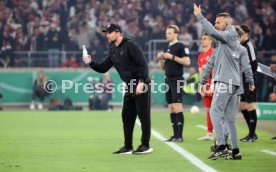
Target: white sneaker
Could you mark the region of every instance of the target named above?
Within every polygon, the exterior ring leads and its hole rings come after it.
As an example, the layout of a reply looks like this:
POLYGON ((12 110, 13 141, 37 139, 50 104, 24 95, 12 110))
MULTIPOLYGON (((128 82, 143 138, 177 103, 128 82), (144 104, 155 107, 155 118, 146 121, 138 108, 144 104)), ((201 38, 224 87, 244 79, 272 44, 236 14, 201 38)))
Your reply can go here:
POLYGON ((43 104, 41 103, 38 104, 38 109, 41 110, 43 109, 43 104))
POLYGON ((30 104, 30 109, 33 110, 35 110, 35 104, 33 103, 30 104))
POLYGON ((212 134, 208 134, 200 138, 197 139, 199 140, 213 140, 214 138, 212 134))

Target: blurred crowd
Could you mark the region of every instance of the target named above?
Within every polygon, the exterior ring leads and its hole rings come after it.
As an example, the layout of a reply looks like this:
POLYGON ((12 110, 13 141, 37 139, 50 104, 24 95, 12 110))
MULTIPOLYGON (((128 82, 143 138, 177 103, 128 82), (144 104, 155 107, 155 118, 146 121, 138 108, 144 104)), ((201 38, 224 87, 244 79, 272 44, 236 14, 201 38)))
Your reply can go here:
MULTIPOLYGON (((55 59, 59 51, 79 51, 85 45, 93 56, 99 60, 103 57, 107 44, 104 36, 101 32, 101 28, 110 23, 118 23, 122 28, 125 35, 137 41, 146 52, 147 50, 147 42, 152 39, 165 39, 164 30, 168 24, 175 24, 181 27, 181 32, 179 39, 192 50, 199 51, 197 46, 193 40, 198 40, 202 33, 203 29, 196 20, 192 12, 192 5, 193 1, 187 0, 172 0, 168 1, 162 0, 58 0, 5 0, 0 2, 0 45, 1 49, 0 66, 14 66, 19 57, 14 56, 14 51, 29 51, 33 52, 42 51, 47 51, 51 56, 51 61, 50 66, 57 67, 55 59)), ((234 18, 236 24, 248 24, 252 30, 252 39, 258 50, 258 56, 261 61, 265 58, 271 58, 271 54, 267 55, 263 51, 275 51, 276 47, 273 41, 276 40, 276 22, 275 18, 276 0, 242 0, 238 1, 234 0, 200 0, 196 2, 201 4, 204 14, 208 20, 214 23, 216 14, 222 12, 229 12, 234 18)))

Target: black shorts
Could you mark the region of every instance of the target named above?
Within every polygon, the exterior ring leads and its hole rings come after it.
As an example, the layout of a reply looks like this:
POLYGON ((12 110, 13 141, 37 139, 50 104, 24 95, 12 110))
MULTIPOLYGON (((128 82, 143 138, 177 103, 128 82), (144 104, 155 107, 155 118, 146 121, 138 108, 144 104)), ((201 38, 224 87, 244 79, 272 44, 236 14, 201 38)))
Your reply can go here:
POLYGON ((167 87, 166 90, 166 99, 168 104, 177 103, 182 103, 183 91, 184 81, 183 77, 182 79, 165 79, 166 87, 167 87))
MULTIPOLYGON (((241 100, 239 101, 243 102, 250 103, 256 102, 257 98, 257 91, 255 87, 254 91, 250 91, 249 88, 249 83, 243 82, 244 92, 245 93, 241 95, 241 100)), ((255 80, 254 83, 256 83, 255 80)))

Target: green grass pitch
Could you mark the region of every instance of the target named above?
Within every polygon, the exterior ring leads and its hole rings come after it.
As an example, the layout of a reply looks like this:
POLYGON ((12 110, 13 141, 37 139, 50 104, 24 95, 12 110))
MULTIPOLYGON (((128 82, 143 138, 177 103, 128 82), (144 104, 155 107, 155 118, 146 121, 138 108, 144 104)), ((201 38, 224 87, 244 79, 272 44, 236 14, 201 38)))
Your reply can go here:
MULTIPOLYGON (((0 172, 89 172, 170 172, 193 171, 201 171, 199 168, 192 164, 182 156, 163 142, 152 136, 151 145, 154 149, 154 153, 147 155, 113 155, 112 152, 123 146, 123 134, 121 118, 119 111, 107 112, 90 111, 52 112, 45 111, 41 112, 35 111, 15 112, 0 112, 0 172)), ((240 143, 241 152, 243 156, 243 160, 239 161, 228 161, 221 159, 215 161, 207 160, 207 157, 211 154, 210 149, 213 141, 198 141, 197 139, 205 134, 205 131, 195 126, 198 125, 205 125, 205 115, 191 114, 185 112, 184 143, 176 143, 194 155, 208 165, 218 171, 248 171, 252 172, 256 171, 274 171, 276 167, 276 157, 262 152, 259 150, 267 149, 276 152, 276 143, 270 140, 273 134, 258 130, 257 132, 259 139, 254 143, 240 143)), ((171 129, 169 119, 167 112, 152 112, 152 128, 167 137, 171 135, 171 129)), ((136 148, 140 143, 140 127, 136 125, 134 135, 134 147, 136 148)), ((246 134, 247 129, 238 124, 238 133, 240 138, 246 134)))

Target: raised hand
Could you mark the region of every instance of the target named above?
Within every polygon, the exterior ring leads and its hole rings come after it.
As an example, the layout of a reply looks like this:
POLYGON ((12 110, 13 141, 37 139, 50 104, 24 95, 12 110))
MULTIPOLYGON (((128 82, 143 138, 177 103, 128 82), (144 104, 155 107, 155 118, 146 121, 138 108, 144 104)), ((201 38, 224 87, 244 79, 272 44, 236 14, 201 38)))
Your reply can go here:
POLYGON ((201 6, 200 5, 198 6, 194 3, 193 9, 194 7, 194 12, 193 12, 195 16, 199 15, 200 14, 202 10, 201 11, 201 6))

